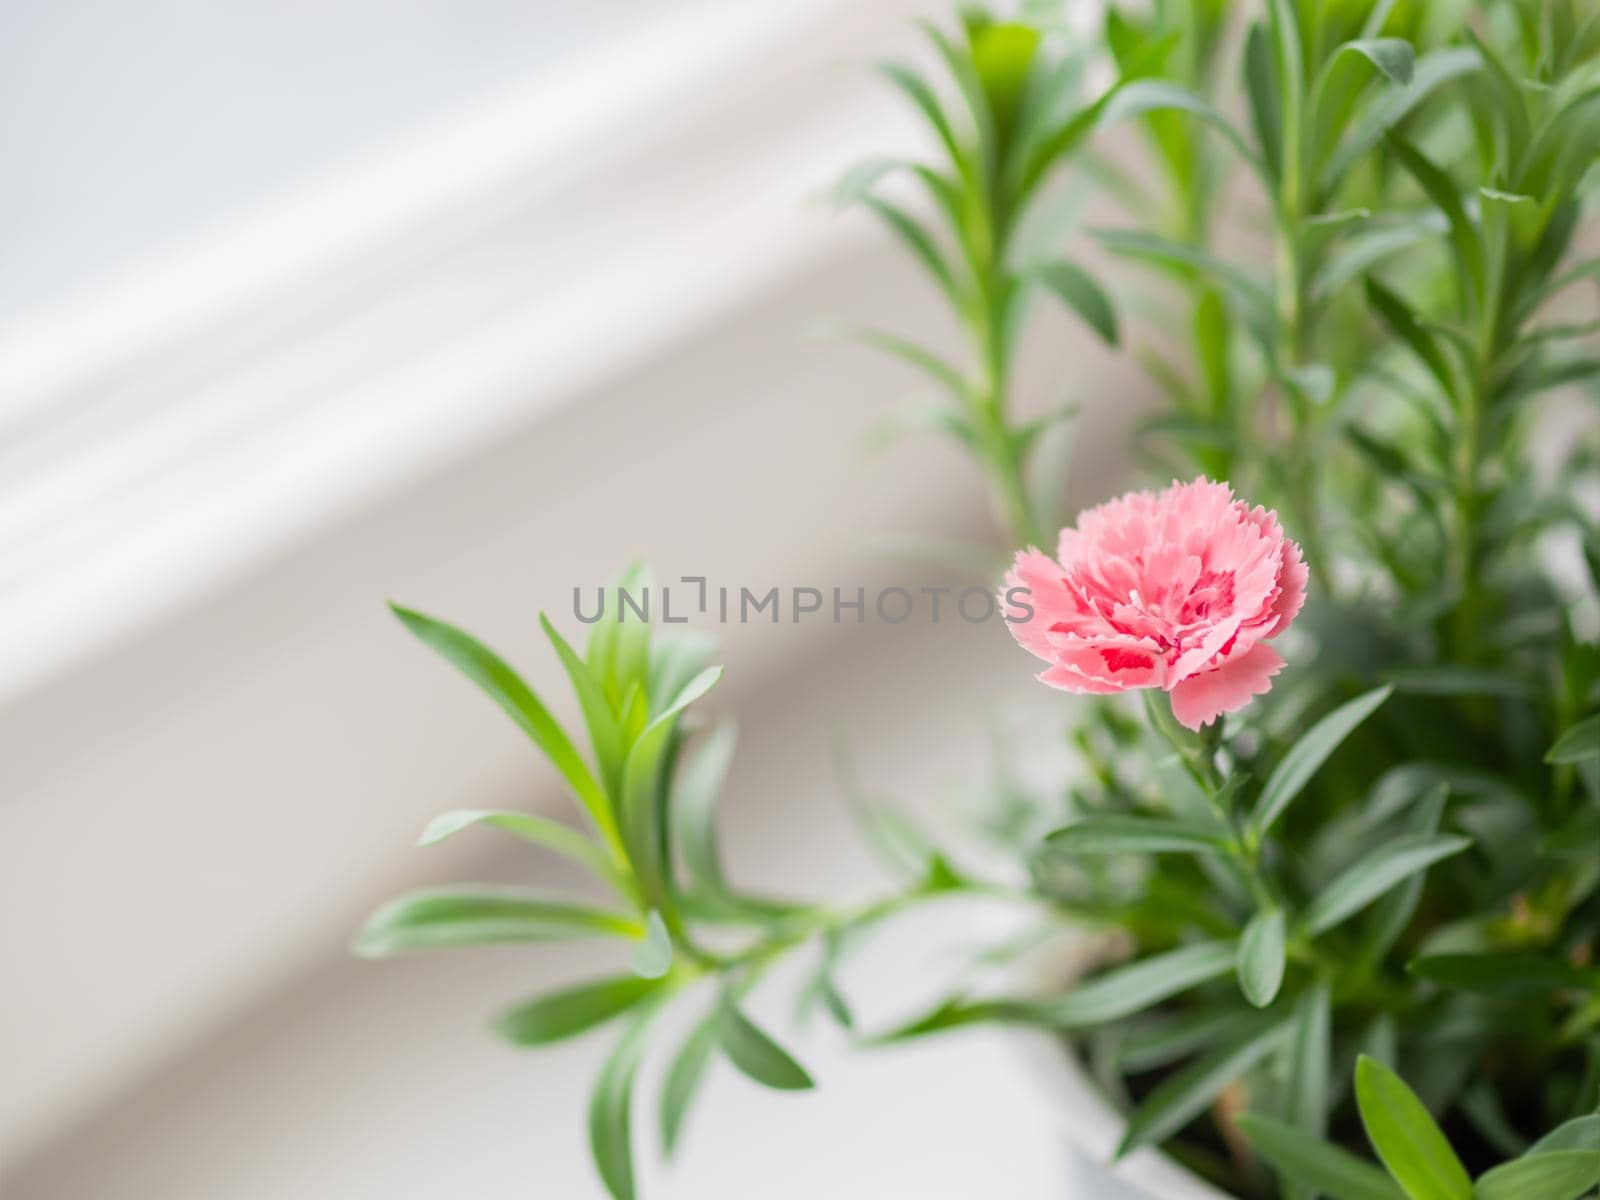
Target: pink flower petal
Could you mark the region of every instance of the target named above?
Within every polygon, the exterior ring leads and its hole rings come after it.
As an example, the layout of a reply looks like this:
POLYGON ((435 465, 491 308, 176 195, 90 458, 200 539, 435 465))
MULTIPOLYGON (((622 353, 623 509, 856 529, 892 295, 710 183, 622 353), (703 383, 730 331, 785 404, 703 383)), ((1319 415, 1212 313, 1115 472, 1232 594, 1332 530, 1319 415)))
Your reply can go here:
POLYGON ((1270 679, 1284 666, 1284 660, 1266 643, 1257 643, 1245 652, 1230 657, 1214 669, 1193 676, 1176 685, 1170 692, 1173 716, 1188 729, 1195 730, 1224 714, 1241 708, 1256 695, 1263 694, 1270 689, 1270 679))

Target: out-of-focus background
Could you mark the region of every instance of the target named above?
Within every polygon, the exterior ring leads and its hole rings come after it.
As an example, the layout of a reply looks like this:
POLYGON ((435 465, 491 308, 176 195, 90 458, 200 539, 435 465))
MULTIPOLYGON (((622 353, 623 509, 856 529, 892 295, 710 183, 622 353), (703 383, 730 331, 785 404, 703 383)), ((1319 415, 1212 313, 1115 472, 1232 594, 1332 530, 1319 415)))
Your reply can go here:
MULTIPOLYGON (((371 963, 346 957, 350 931, 387 894, 445 878, 541 881, 551 862, 484 833, 424 851, 411 846, 429 815, 449 807, 562 809, 554 775, 491 706, 403 634, 382 605, 392 596, 472 628, 571 713, 535 613, 571 624, 572 597, 642 554, 662 577, 707 576, 713 586, 854 588, 941 583, 938 569, 885 553, 887 539, 986 536, 982 490, 960 458, 930 439, 870 458, 866 436, 915 386, 895 365, 814 331, 863 319, 935 339, 947 332, 922 280, 874 229, 817 201, 846 165, 923 136, 865 64, 911 47, 916 0, 425 0, 305 2, 15 0, 0 12, 0 797, 0 1193, 6 1200, 600 1196, 584 1143, 582 1104, 605 1037, 519 1054, 489 1037, 484 1019, 508 1002, 598 968, 594 951, 530 947, 371 963)), ((842 734, 867 785, 926 808, 989 786, 993 730, 1059 715, 1001 628, 923 617, 903 625, 811 623, 720 627, 729 674, 716 706, 738 714, 743 737, 728 796, 727 851, 735 876, 816 895, 866 895, 878 877, 847 820, 831 749, 842 734)), ((718 1072, 670 1170, 645 1154, 650 1196, 1090 1196, 1076 1187, 1062 1121, 1027 1054, 994 1032, 861 1055, 816 1030, 792 1035, 822 1086, 809 1097, 778 1096, 718 1072)), ((1081 401, 1071 492, 1095 499, 1116 483, 1115 445, 1144 394, 1137 379, 1065 320, 1042 315, 1023 379, 1036 402, 1081 401)), ((971 936, 1009 914, 941 911, 895 940, 854 985, 867 1014, 914 1009, 971 936)))

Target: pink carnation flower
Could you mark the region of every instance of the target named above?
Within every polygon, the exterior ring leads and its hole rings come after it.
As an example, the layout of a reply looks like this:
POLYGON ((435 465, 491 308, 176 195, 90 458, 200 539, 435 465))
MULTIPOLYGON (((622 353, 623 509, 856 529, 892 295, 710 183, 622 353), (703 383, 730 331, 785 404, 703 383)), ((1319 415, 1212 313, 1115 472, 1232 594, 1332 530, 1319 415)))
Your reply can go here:
POLYGON ((1160 493, 1133 492, 1081 513, 1076 527, 1061 530, 1057 562, 1035 548, 1019 553, 1007 579, 1006 612, 1033 610, 1031 617, 1009 622, 1020 645, 1051 665, 1038 679, 1071 692, 1105 694, 1158 686, 1169 693, 1175 719, 1195 730, 1266 692, 1284 660, 1266 643, 1288 628, 1303 604, 1308 575, 1299 547, 1285 536, 1274 513, 1234 499, 1230 486, 1200 478, 1191 483, 1175 483, 1160 493))

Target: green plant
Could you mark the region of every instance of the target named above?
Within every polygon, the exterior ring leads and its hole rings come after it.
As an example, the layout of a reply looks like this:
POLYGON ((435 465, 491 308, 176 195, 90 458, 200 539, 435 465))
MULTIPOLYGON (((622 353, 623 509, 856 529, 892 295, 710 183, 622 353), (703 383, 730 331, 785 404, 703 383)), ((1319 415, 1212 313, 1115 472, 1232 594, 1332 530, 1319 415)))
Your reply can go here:
POLYGON ((1129 1120, 1122 1150, 1157 1144, 1239 1196, 1574 1199, 1600 1180, 1600 533, 1591 498, 1600 481, 1593 210, 1600 141, 1600 12, 1571 0, 1270 0, 1258 5, 1169 0, 1138 12, 1111 9, 1100 45, 1068 43, 1040 9, 1023 22, 966 12, 955 35, 928 28, 940 74, 882 68, 929 125, 935 160, 878 159, 849 171, 835 198, 871 210, 930 274, 963 333, 959 357, 878 330, 861 334, 938 384, 944 397, 918 418, 964 446, 988 481, 996 522, 1009 545, 1050 541, 1060 484, 1038 447, 1049 424, 1017 417, 1014 363, 1031 297, 1054 294, 1111 344, 1128 341, 1138 308, 1169 317, 1140 353, 1170 402, 1140 435, 1160 466, 1230 478, 1244 495, 1277 507, 1312 563, 1312 596, 1279 687, 1200 735, 1118 698, 1077 701, 1068 735, 1083 768, 1066 792, 996 814, 984 832, 1030 869, 1022 890, 981 879, 894 810, 863 804, 864 826, 905 882, 881 896, 843 907, 753 895, 729 882, 717 854, 715 817, 732 734, 690 737, 694 706, 716 681, 699 645, 659 636, 634 617, 598 623, 581 658, 544 622, 580 702, 592 752, 587 759, 510 668, 461 632, 402 609, 404 623, 487 691, 555 764, 591 825, 589 834, 525 813, 447 813, 423 841, 489 823, 573 859, 609 890, 607 904, 537 893, 450 890, 405 898, 377 913, 356 944, 366 952, 590 935, 626 944, 630 970, 514 1009, 496 1027, 516 1044, 537 1044, 627 1019, 590 1106, 594 1156, 614 1196, 633 1196, 631 1093, 668 1003, 702 1004, 704 1014, 673 1050, 660 1105, 662 1141, 671 1149, 705 1067, 718 1054, 771 1088, 809 1088, 810 1074, 741 1011, 741 1002, 787 954, 811 953, 804 1000, 855 1028, 835 973, 864 930, 912 904, 998 894, 1034 908, 1046 924, 1118 929, 1136 949, 1055 995, 949 994, 903 1028, 858 1034, 866 1043, 920 1037, 974 1022, 1020 1022, 1064 1031, 1129 1120), (1101 247, 1158 271, 1164 290, 1120 304, 1060 244, 1060 180, 1118 197, 1141 227, 1094 233, 1101 247), (920 188, 922 207, 886 194, 901 174, 920 188), (1095 63, 1114 71, 1103 89, 1085 88, 1095 63), (1238 87, 1216 63, 1239 60, 1238 87))

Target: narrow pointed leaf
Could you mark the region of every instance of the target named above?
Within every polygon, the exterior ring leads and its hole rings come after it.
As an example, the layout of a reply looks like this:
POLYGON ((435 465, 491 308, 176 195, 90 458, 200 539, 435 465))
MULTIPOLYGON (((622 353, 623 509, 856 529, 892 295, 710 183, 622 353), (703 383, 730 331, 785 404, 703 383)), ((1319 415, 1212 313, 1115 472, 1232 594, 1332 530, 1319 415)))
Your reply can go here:
POLYGON ((485 825, 501 829, 560 854, 585 867, 602 879, 625 892, 625 883, 601 847, 580 832, 558 821, 531 813, 489 810, 452 810, 438 815, 428 823, 417 844, 424 847, 439 843, 470 827, 485 825))
POLYGON ((1380 1160, 1412 1200, 1473 1200, 1472 1182, 1440 1129, 1412 1090, 1388 1067, 1364 1054, 1356 1066, 1356 1096, 1362 1122, 1380 1160))
POLYGON ((1092 1025, 1124 1017, 1234 970, 1236 951, 1234 942, 1218 940, 1188 945, 1114 969, 1076 986, 1064 998, 1035 1006, 1040 1018, 1069 1028, 1092 1025))
POLYGON ((1344 704, 1320 720, 1291 748, 1268 778, 1251 818, 1251 829, 1258 837, 1266 833, 1308 783, 1326 760, 1350 734, 1390 696, 1393 687, 1384 686, 1364 694, 1344 704))
POLYGON ((1600 1182, 1600 1152, 1579 1150, 1559 1150, 1530 1155, 1492 1169, 1478 1179, 1473 1194, 1475 1200, 1576 1200, 1600 1182))
POLYGON ((615 837, 615 825, 605 794, 562 728, 523 680, 498 656, 464 631, 409 609, 391 604, 392 611, 419 640, 428 645, 474 682, 518 724, 560 772, 603 834, 615 837))
POLYGON ((636 1192, 632 1137, 632 1104, 635 1081, 647 1044, 647 1022, 641 1019, 628 1029, 602 1067, 589 1101, 588 1124, 591 1153, 597 1169, 613 1200, 635 1200, 636 1192))
POLYGON ((1344 871, 1323 888, 1306 908, 1301 919, 1303 929, 1312 936, 1325 932, 1403 882, 1441 860, 1460 853, 1472 844, 1470 838, 1455 835, 1415 834, 1402 836, 1382 845, 1344 871))
POLYGON ((1116 345, 1119 339, 1116 313, 1111 301, 1099 284, 1086 272, 1072 263, 1060 261, 1044 264, 1033 269, 1032 275, 1080 316, 1107 344, 1116 345))
POLYGON ((1285 942, 1286 928, 1284 914, 1280 908, 1272 907, 1258 912, 1245 929, 1239 942, 1236 971, 1241 991, 1247 1000, 1257 1008, 1264 1008, 1272 1002, 1281 986, 1285 967, 1285 942))
POLYGON ((1290 1125, 1261 1114, 1245 1114, 1235 1124, 1260 1154, 1277 1169, 1284 1180, 1304 1184, 1332 1200, 1407 1200, 1406 1194, 1379 1168, 1341 1149, 1290 1125))
POLYGON ((507 1010, 495 1019, 493 1027, 502 1038, 514 1045, 527 1047, 544 1045, 578 1035, 609 1021, 659 993, 663 986, 662 981, 626 975, 586 983, 534 998, 507 1010))
POLYGON ((675 1153, 687 1115, 717 1049, 718 1013, 714 1010, 697 1023, 685 1040, 669 1066, 662 1087, 660 1106, 661 1139, 665 1153, 670 1157, 675 1153))
POLYGON ((1115 1156, 1120 1157, 1140 1147, 1161 1142, 1184 1127, 1207 1108, 1227 1088, 1278 1047, 1287 1025, 1287 1019, 1282 1018, 1257 1025, 1232 1041, 1220 1045, 1158 1084, 1133 1113, 1115 1156))
POLYGON ((1101 855, 1184 852, 1204 853, 1220 851, 1226 843, 1214 828, 1179 820, 1113 814, 1083 817, 1049 834, 1045 842, 1052 850, 1069 855, 1101 855))
POLYGON ((1546 756, 1545 762, 1555 765, 1574 764, 1589 758, 1600 758, 1600 713, 1582 721, 1565 732, 1550 749, 1546 756))
POLYGON ((724 995, 719 1005, 717 1027, 718 1042, 730 1061, 749 1078, 768 1087, 780 1090, 803 1090, 812 1088, 814 1084, 809 1074, 780 1046, 742 1014, 731 998, 724 995))
POLYGON ((432 888, 406 894, 382 906, 369 919, 353 943, 353 952, 366 958, 412 951, 480 945, 593 937, 636 937, 641 931, 640 923, 631 916, 530 891, 484 885, 432 888))

